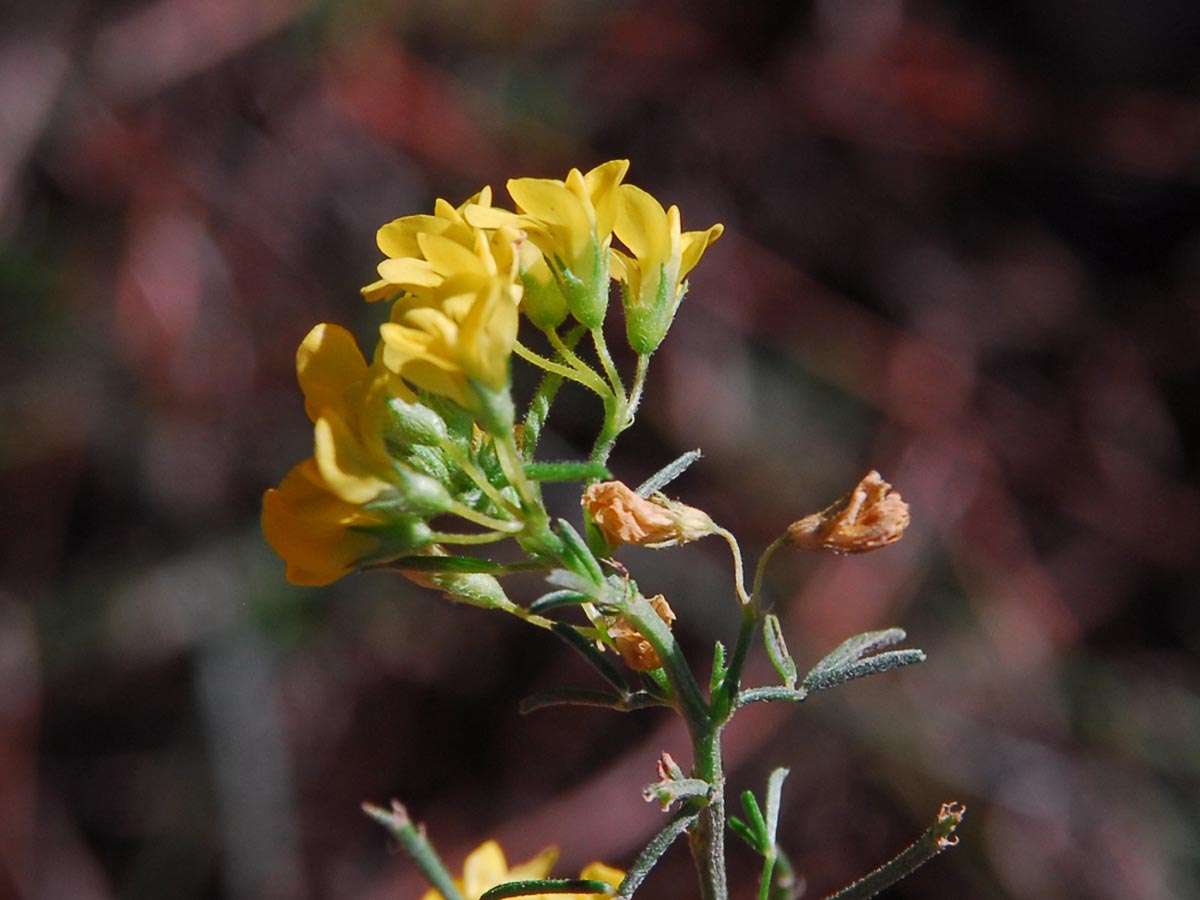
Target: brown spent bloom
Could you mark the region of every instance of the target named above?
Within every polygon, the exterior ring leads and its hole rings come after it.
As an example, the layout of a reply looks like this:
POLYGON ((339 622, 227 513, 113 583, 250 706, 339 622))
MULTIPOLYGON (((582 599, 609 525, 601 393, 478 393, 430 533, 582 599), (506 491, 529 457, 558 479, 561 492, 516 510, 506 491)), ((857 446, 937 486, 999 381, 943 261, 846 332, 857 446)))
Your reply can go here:
POLYGON ((871 470, 851 492, 820 512, 808 516, 790 525, 787 532, 788 541, 805 550, 830 550, 841 553, 859 553, 877 549, 899 540, 910 522, 909 506, 876 471, 871 470))
POLYGON ((610 481, 588 485, 580 502, 611 547, 629 544, 648 546, 668 546, 685 543, 715 532, 716 526, 708 515, 701 510, 669 499, 658 493, 649 498, 642 497, 622 482, 610 481))
MULTIPOLYGON (((617 617, 609 623, 608 630, 626 664, 632 669, 639 672, 652 671, 661 667, 661 660, 651 644, 625 617, 617 617)), ((663 595, 659 594, 647 599, 650 605, 670 629, 676 617, 663 595)))

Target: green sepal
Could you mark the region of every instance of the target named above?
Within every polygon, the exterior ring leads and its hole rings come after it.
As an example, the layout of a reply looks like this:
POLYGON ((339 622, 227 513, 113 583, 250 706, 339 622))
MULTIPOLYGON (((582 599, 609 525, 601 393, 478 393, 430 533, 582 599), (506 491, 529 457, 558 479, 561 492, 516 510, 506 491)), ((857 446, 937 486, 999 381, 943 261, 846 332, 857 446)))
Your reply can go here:
POLYGON ((527 478, 536 481, 561 482, 598 480, 611 478, 611 472, 603 464, 591 462, 562 461, 564 462, 542 462, 525 464, 524 471, 527 478))
POLYGON ((567 303, 556 278, 544 283, 531 275, 522 267, 520 277, 524 288, 521 301, 521 309, 532 323, 541 330, 555 329, 564 322, 568 314, 567 303))
POLYGON ((675 287, 674 277, 667 277, 667 267, 662 264, 655 296, 649 303, 642 302, 642 298, 631 297, 627 282, 621 282, 621 291, 626 321, 627 338, 630 346, 638 353, 647 356, 653 354, 665 337, 676 314, 683 291, 676 297, 670 296, 675 287))
POLYGON ((779 619, 774 613, 769 613, 764 617, 763 630, 764 641, 769 658, 776 671, 780 676, 785 687, 789 689, 795 689, 798 677, 797 665, 789 652, 786 644, 779 619))
POLYGON ((474 419, 470 412, 450 398, 422 390, 417 393, 422 404, 436 413, 445 423, 449 437, 464 450, 469 449, 474 431, 474 419))
POLYGON ((387 403, 391 418, 391 431, 404 441, 416 445, 437 446, 449 438, 449 432, 446 423, 438 413, 422 403, 411 403, 399 398, 391 398, 387 403))
POLYGON ((561 292, 573 317, 587 328, 593 330, 600 328, 606 316, 609 296, 609 257, 607 248, 601 248, 593 233, 591 240, 591 273, 581 273, 573 272, 559 256, 548 261, 558 280, 561 292))
POLYGON ((508 384, 499 390, 471 379, 469 386, 471 395, 476 402, 472 411, 481 428, 487 432, 498 437, 505 437, 511 433, 515 417, 515 411, 510 388, 508 384))
POLYGON ((382 511, 392 515, 416 515, 424 517, 434 516, 447 511, 454 502, 442 481, 393 459, 391 475, 395 486, 385 491, 362 507, 369 511, 382 511))
POLYGON ((510 882, 495 886, 481 895, 478 900, 502 900, 506 898, 545 894, 568 894, 572 893, 597 894, 608 896, 613 896, 617 890, 605 882, 588 879, 542 879, 510 882))
POLYGON ((356 566, 363 567, 373 565, 391 560, 399 555, 408 554, 428 546, 433 542, 433 532, 423 519, 410 515, 391 516, 385 524, 366 526, 350 526, 350 530, 357 531, 371 535, 380 541, 380 547, 378 551, 357 561, 356 566))

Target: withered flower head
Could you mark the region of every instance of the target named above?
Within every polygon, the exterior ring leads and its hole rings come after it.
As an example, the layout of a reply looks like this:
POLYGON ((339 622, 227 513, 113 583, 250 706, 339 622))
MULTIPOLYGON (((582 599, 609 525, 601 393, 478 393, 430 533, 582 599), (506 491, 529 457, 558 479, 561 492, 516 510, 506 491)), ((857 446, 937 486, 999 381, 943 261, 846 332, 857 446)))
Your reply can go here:
MULTIPOLYGON (((652 671, 661 667, 661 660, 651 644, 625 617, 616 617, 609 623, 608 630, 627 665, 635 671, 652 671)), ((659 594, 647 599, 649 603, 662 620, 670 628, 676 617, 663 595, 659 594)))
POLYGON ((588 485, 582 497, 581 504, 612 547, 628 544, 650 546, 668 546, 685 543, 715 532, 716 526, 708 515, 701 510, 669 499, 660 493, 648 498, 642 497, 622 482, 610 481, 588 485))
POLYGON ((871 470, 851 492, 820 512, 812 514, 790 525, 787 532, 788 541, 808 551, 825 549, 843 553, 856 553, 874 550, 894 542, 902 536, 910 521, 908 505, 875 470, 871 470))

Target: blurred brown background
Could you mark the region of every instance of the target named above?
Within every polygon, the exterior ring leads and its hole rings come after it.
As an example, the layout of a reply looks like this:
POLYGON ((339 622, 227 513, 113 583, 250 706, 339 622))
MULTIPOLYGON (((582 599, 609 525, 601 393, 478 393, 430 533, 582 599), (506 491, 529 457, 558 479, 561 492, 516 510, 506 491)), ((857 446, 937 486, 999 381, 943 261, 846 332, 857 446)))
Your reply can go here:
MULTIPOLYGON (((495 834, 516 861, 557 842, 566 874, 594 857, 627 866, 663 816, 638 796, 663 748, 687 757, 682 733, 664 712, 549 711, 518 718, 517 699, 541 686, 593 683, 560 643, 495 615, 452 607, 392 576, 355 576, 322 591, 291 588, 256 528, 260 495, 312 448, 292 365, 296 344, 316 321, 345 323, 370 347, 377 316, 355 292, 373 277, 377 225, 522 174, 555 176, 620 155, 632 159, 631 180, 683 209, 685 229, 723 221, 728 231, 697 270, 680 319, 654 364, 643 414, 612 462, 632 484, 693 446, 707 455, 674 489, 737 533, 752 558, 790 521, 827 503, 875 466, 912 502, 914 524, 903 543, 867 558, 779 558, 768 580, 796 656, 809 664, 853 631, 903 624, 929 663, 818 695, 799 708, 754 707, 729 733, 730 789, 760 788, 774 765, 788 765, 782 839, 815 898, 853 879, 915 838, 944 799, 968 804, 961 845, 890 894, 895 898, 1183 898, 1200 896, 1200 707, 1196 402, 1200 316, 1200 6, 1186 0, 1025 0, 1013 4, 844 0, 782 4, 671 0, 391 3, 284 0, 45 1, 0 11, 0 369, 3 586, 0 590, 0 897, 72 900, 124 898, 416 899, 420 878, 358 809, 360 800, 404 799, 456 868, 469 848, 495 834)), ((686 647, 700 662, 736 629, 724 546, 624 556, 644 588, 669 594, 686 647)), ((583 394, 567 395, 545 455, 579 457, 597 412, 583 394)), ((647 899, 693 896, 689 858, 678 845, 643 889, 647 899)), ((750 897, 755 860, 730 841, 737 898, 750 897)))

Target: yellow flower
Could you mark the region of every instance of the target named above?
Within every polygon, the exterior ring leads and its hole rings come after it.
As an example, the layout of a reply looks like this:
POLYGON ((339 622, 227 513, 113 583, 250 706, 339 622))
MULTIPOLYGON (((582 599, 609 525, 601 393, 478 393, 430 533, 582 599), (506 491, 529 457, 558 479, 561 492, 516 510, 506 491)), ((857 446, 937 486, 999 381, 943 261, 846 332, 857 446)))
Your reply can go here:
POLYGON ((517 334, 521 286, 513 283, 511 270, 501 270, 489 239, 478 231, 473 253, 450 239, 421 234, 419 243, 428 261, 437 271, 445 273, 435 305, 411 305, 402 300, 393 309, 392 320, 379 328, 384 346, 382 360, 386 367, 422 389, 450 398, 473 413, 479 421, 496 434, 507 433, 512 423, 511 399, 508 394, 509 361, 517 334))
POLYGON ((607 306, 609 257, 608 250, 617 213, 617 190, 628 169, 628 160, 614 160, 596 167, 585 174, 573 168, 564 180, 524 178, 508 180, 507 187, 520 213, 512 213, 481 203, 466 205, 464 215, 471 224, 484 228, 516 227, 526 232, 530 241, 537 246, 557 280, 566 303, 575 318, 590 329, 602 325, 607 306))
POLYGON ((625 184, 617 189, 619 200, 614 231, 633 256, 612 249, 614 278, 622 282, 628 339, 634 350, 642 354, 652 353, 665 337, 686 289, 686 276, 696 265, 707 248, 720 237, 725 227, 717 223, 704 231, 682 233, 679 209, 673 205, 665 211, 659 202, 647 192, 633 185, 625 184))
POLYGON ((277 489, 270 489, 264 494, 261 524, 266 540, 287 563, 286 579, 293 584, 314 586, 328 584, 347 574, 361 561, 385 552, 398 556, 430 543, 429 529, 415 517, 389 517, 386 513, 343 500, 327 484, 315 459, 309 458, 292 469, 277 489))
MULTIPOLYGON (((464 863, 462 878, 454 881, 466 900, 477 900, 484 893, 497 885, 516 880, 545 879, 558 856, 557 847, 547 847, 532 859, 510 869, 502 849, 496 841, 490 839, 470 853, 464 863)), ((442 895, 431 888, 421 900, 443 900, 442 895)))
MULTIPOLYGON (((502 849, 496 841, 490 839, 470 853, 464 863, 463 877, 454 881, 465 900, 477 900, 482 894, 498 885, 519 880, 538 880, 547 878, 552 867, 558 856, 558 849, 552 846, 545 848, 535 857, 510 869, 502 849)), ((583 869, 580 878, 600 881, 617 888, 624 877, 624 873, 602 863, 594 862, 583 869)), ((582 900, 604 895, 594 894, 532 895, 528 900, 582 900)), ((431 888, 421 900, 443 900, 442 894, 431 888)))
POLYGON ((442 276, 426 260, 420 244, 421 235, 433 235, 443 237, 469 249, 475 243, 475 229, 467 223, 462 214, 467 205, 491 207, 491 187, 485 187, 457 208, 440 198, 436 201, 434 215, 419 214, 399 218, 381 227, 377 233, 377 244, 388 259, 378 266, 380 279, 361 290, 368 301, 392 298, 403 292, 418 295, 441 284, 442 276))
POLYGON ((315 427, 315 459, 325 481, 333 492, 347 502, 361 504, 370 502, 392 486, 393 462, 386 448, 384 434, 388 416, 387 401, 393 395, 409 401, 413 396, 401 382, 380 366, 369 367, 349 332, 337 325, 319 324, 309 332, 297 350, 297 376, 305 398, 305 408, 315 427))

